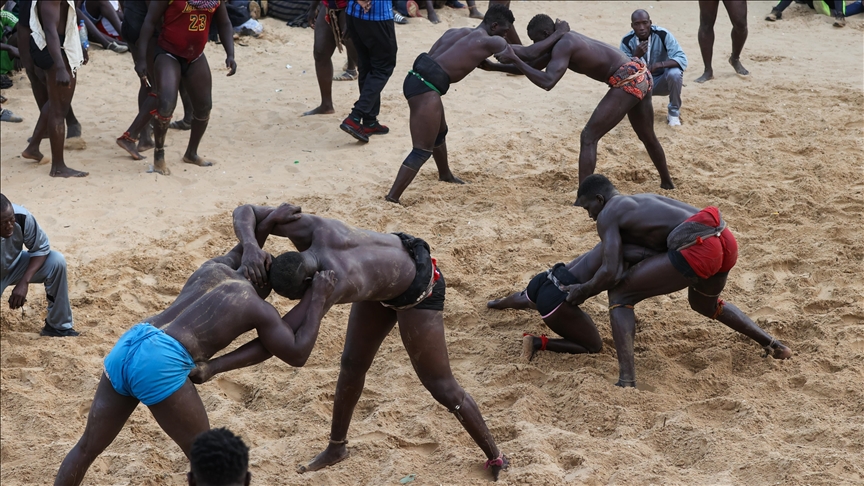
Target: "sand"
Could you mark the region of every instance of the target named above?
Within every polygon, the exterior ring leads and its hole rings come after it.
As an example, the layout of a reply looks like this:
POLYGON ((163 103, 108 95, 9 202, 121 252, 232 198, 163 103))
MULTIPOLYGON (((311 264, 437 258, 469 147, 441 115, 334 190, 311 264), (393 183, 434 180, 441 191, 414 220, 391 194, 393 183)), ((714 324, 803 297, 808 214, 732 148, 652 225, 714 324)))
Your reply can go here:
MULTIPOLYGON (((689 310, 684 292, 648 300, 637 308, 636 367, 642 390, 614 388, 617 365, 603 293, 584 304, 605 339, 600 354, 581 356, 540 353, 529 365, 519 360, 522 332, 549 333, 535 312, 486 310, 485 301, 521 289, 536 272, 592 248, 598 240, 595 227, 583 210, 574 207, 579 134, 606 86, 570 73, 548 94, 521 78, 477 71, 446 95, 451 167, 469 186, 440 184, 430 162, 403 196, 404 208, 382 200, 411 144, 401 83, 414 58, 448 28, 475 25, 465 11, 443 10, 439 26, 420 19, 396 28, 400 47, 397 69, 383 94, 381 119, 393 131, 362 146, 336 128, 357 96, 354 83, 334 83, 336 115, 298 118, 319 101, 312 57, 312 32, 266 18, 263 39, 243 39, 237 50, 238 75, 223 77, 221 48, 211 44, 206 50, 214 70, 214 109, 200 153, 218 164, 205 169, 179 163, 189 132, 169 132, 167 153, 171 177, 146 173, 149 161, 134 162, 113 141, 132 120, 137 82, 129 56, 93 49, 91 63, 81 70, 74 106, 83 125, 86 150, 66 152, 69 166, 92 172, 83 180, 52 180, 47 169, 18 157, 37 117, 25 76, 16 74, 6 107, 25 117, 25 124, 2 124, 2 191, 31 210, 66 259, 78 339, 39 338, 45 302, 43 289, 32 285, 23 313, 2 307, 0 481, 6 486, 50 483, 63 457, 80 437, 106 354, 126 328, 169 305, 196 266, 234 245, 229 212, 240 203, 299 203, 306 211, 378 231, 404 231, 426 238, 447 277, 446 335, 454 374, 477 401, 496 440, 513 461, 501 484, 864 484, 864 319, 861 216, 864 211, 862 18, 852 17, 844 30, 794 4, 776 24, 763 21, 772 3, 750 2, 749 36, 741 61, 753 74, 742 80, 728 67, 730 22, 722 9, 716 25, 715 80, 697 86, 702 64, 697 42, 698 10, 695 2, 517 2, 512 5, 523 40, 528 19, 540 11, 568 20, 572 28, 615 45, 629 29, 629 13, 643 6, 679 39, 688 56, 681 127, 665 126, 665 99, 654 99, 656 128, 678 188, 669 195, 697 206, 719 205, 742 249, 724 294, 796 352, 787 363, 762 357, 757 344, 689 310)), ((481 453, 455 419, 425 391, 413 371, 396 331, 385 341, 371 369, 349 433, 351 458, 325 471, 299 476, 293 470, 325 447, 349 306, 337 306, 325 317, 318 342, 306 367, 297 370, 275 360, 220 376, 199 388, 213 426, 229 426, 250 444, 253 484, 391 484, 416 473, 415 484, 488 484, 481 453)), ((181 451, 159 428, 145 407, 139 407, 117 439, 91 466, 84 484, 183 484, 188 465, 181 451)), ((627 193, 658 192, 659 181, 643 147, 625 121, 600 142, 597 168, 627 193)), ((290 243, 273 240, 267 250, 286 251, 290 243)), ((269 299, 283 312, 292 304, 283 298, 269 299)))

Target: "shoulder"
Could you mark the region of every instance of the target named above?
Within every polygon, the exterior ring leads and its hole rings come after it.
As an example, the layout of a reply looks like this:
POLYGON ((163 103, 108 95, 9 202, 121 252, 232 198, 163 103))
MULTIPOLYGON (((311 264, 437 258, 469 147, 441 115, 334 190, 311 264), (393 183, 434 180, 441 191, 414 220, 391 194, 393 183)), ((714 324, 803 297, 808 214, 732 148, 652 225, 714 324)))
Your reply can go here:
POLYGON ((635 37, 635 33, 632 29, 631 31, 630 31, 623 37, 621 42, 626 45, 627 44, 635 37))
POLYGON ((25 224, 28 219, 35 222, 35 219, 31 213, 25 208, 14 203, 12 203, 13 213, 14 211, 14 217, 16 221, 23 229, 25 224))
POLYGON ((652 33, 657 34, 664 42, 668 38, 674 39, 674 36, 666 29, 660 26, 652 25, 651 30, 652 28, 652 33))

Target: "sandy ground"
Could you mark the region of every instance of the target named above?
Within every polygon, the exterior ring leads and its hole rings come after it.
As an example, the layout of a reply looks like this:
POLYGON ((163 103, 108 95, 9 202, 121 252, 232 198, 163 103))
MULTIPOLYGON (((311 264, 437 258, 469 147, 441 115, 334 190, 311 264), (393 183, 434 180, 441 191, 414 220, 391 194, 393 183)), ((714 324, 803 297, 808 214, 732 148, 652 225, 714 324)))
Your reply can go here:
MULTIPOLYGON (((101 360, 121 334, 140 319, 167 307, 196 266, 234 245, 229 212, 239 203, 300 203, 306 211, 378 231, 405 231, 427 239, 449 280, 445 325, 454 374, 480 405, 494 436, 513 462, 501 484, 864 484, 864 348, 861 217, 864 212, 862 20, 852 17, 844 30, 794 4, 776 24, 762 21, 771 3, 750 2, 750 35, 742 59, 753 76, 741 80, 728 65, 730 24, 722 9, 718 19, 714 82, 696 85, 703 66, 697 44, 698 10, 695 2, 516 2, 512 5, 522 37, 529 18, 540 11, 568 20, 573 29, 616 45, 629 29, 629 13, 641 6, 678 37, 690 60, 684 87, 683 127, 665 126, 665 99, 654 99, 656 128, 678 188, 670 195, 697 206, 719 205, 742 248, 725 295, 796 352, 788 363, 762 358, 758 345, 689 310, 684 293, 651 299, 639 306, 635 365, 643 390, 616 389, 617 364, 602 293, 585 304, 604 337, 604 350, 589 357, 540 353, 530 365, 519 361, 522 332, 548 332, 535 312, 487 311, 485 301, 522 288, 535 273, 587 250, 599 240, 585 212, 569 206, 575 197, 579 132, 607 88, 570 72, 549 94, 521 78, 477 71, 446 95, 451 167, 471 185, 440 184, 430 162, 403 197, 404 208, 382 200, 410 144, 401 81, 414 58, 448 28, 476 25, 464 11, 443 10, 439 26, 418 19, 397 28, 400 48, 397 70, 383 94, 381 119, 393 132, 362 146, 336 128, 357 96, 354 83, 334 84, 337 115, 298 118, 319 102, 312 57, 312 32, 267 19, 265 38, 244 40, 237 48, 238 74, 231 79, 220 75, 223 55, 218 45, 206 49, 214 70, 214 110, 200 153, 219 162, 211 169, 180 164, 187 132, 170 132, 167 153, 173 176, 146 174, 148 161, 134 162, 113 143, 134 114, 136 82, 129 56, 94 49, 90 65, 81 69, 74 106, 83 125, 86 150, 67 152, 68 165, 92 172, 85 180, 53 180, 47 169, 18 157, 38 115, 25 76, 15 75, 7 106, 27 121, 2 125, 2 191, 15 202, 29 207, 67 260, 78 339, 39 338, 45 292, 32 286, 24 312, 2 309, 2 439, 0 481, 6 486, 50 483, 64 456, 80 436, 101 369, 101 360)), ((199 388, 213 426, 229 426, 250 444, 253 484, 395 484, 408 474, 417 474, 415 484, 486 484, 483 455, 456 421, 421 388, 397 334, 386 340, 370 372, 349 433, 351 458, 325 471, 299 476, 292 471, 325 447, 348 310, 339 305, 324 318, 320 339, 306 367, 297 370, 275 360, 219 377, 199 388)), ((183 484, 187 464, 182 452, 161 430, 144 407, 139 407, 117 439, 90 468, 85 484, 183 484)), ((657 178, 643 147, 625 121, 601 141, 597 167, 628 193, 659 191, 657 178)), ((285 241, 270 241, 272 253, 291 248, 285 241)), ((270 298, 284 312, 292 303, 270 298)))

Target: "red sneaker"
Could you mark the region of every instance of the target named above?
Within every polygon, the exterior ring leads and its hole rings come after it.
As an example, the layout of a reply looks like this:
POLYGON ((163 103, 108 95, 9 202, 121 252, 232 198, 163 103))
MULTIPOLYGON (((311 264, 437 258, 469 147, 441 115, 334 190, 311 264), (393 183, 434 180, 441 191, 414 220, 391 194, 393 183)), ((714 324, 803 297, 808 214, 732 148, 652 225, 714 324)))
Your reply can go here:
POLYGON ((386 134, 390 131, 388 127, 379 123, 380 122, 376 121, 371 124, 367 125, 366 124, 362 125, 363 130, 367 137, 371 135, 382 134, 386 134))
POLYGON ((340 124, 340 129, 341 129, 352 136, 359 141, 366 143, 369 143, 369 138, 364 128, 356 122, 349 116, 340 124))

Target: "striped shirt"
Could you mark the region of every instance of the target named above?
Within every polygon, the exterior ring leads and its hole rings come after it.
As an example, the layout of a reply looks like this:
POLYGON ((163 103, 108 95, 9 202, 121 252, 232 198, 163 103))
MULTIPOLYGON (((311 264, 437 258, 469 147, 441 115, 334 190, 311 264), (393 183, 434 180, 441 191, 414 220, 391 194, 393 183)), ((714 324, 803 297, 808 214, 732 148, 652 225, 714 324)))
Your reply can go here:
POLYGON ((393 20, 392 0, 371 0, 370 11, 366 13, 360 4, 355 0, 349 0, 346 13, 351 16, 362 20, 371 21, 384 21, 393 20))

